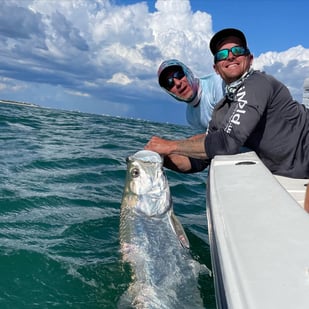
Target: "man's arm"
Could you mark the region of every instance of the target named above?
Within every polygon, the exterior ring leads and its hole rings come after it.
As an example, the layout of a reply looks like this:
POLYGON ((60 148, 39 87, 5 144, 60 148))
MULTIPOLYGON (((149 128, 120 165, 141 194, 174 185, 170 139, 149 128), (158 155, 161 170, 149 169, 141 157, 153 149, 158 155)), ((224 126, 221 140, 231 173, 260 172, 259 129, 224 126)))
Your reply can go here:
POLYGON ((202 134, 185 140, 167 140, 160 138, 156 136, 152 137, 148 143, 146 144, 145 149, 154 151, 160 154, 165 156, 173 154, 177 154, 183 156, 199 159, 208 159, 207 155, 205 151, 205 140, 206 134, 202 134))
POLYGON ((171 154, 171 155, 164 156, 164 167, 176 171, 176 172, 187 173, 191 172, 192 166, 191 168, 191 163, 188 157, 183 156, 175 154, 171 154))

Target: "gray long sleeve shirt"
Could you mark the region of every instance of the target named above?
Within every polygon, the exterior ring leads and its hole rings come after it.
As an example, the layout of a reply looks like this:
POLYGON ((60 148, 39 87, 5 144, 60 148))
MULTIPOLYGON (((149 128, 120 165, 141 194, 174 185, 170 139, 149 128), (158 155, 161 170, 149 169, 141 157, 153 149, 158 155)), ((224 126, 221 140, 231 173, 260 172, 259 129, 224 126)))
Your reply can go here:
POLYGON ((255 70, 237 89, 233 101, 226 97, 219 102, 213 113, 205 143, 206 153, 210 159, 217 155, 223 155, 239 153, 242 146, 248 147, 256 152, 263 162, 274 174, 297 178, 309 178, 309 110, 303 105, 293 100, 287 87, 271 76, 255 70))

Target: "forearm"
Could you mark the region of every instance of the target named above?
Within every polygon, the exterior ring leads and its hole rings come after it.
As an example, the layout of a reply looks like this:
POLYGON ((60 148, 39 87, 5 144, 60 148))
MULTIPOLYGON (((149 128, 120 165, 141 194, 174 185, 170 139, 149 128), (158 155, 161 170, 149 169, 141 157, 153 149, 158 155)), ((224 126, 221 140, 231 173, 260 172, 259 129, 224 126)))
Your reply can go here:
POLYGON ((145 149, 155 151, 162 155, 168 155, 175 154, 188 157, 199 159, 208 159, 205 150, 205 139, 206 135, 202 135, 196 136, 194 138, 190 138, 185 140, 177 140, 171 141, 162 139, 158 137, 152 137, 145 147, 145 149))
POLYGON ((176 143, 175 145, 172 153, 198 159, 208 159, 207 155, 205 151, 205 139, 206 135, 202 135, 192 139, 190 139, 175 141, 176 143))
POLYGON ((193 136, 187 139, 192 140, 196 140, 202 137, 205 137, 206 135, 206 133, 200 133, 202 134, 198 134, 193 136))

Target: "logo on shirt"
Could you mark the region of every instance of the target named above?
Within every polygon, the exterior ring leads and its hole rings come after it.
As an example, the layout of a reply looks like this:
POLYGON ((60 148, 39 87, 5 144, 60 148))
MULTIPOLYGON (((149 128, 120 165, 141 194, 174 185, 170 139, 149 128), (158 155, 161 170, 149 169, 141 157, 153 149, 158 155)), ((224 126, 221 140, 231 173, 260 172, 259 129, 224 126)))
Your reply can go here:
POLYGON ((239 89, 235 96, 235 100, 237 104, 233 112, 225 129, 226 132, 229 133, 231 132, 233 125, 240 125, 240 121, 243 114, 244 115, 246 112, 245 107, 248 102, 244 98, 246 95, 245 87, 244 86, 239 89))

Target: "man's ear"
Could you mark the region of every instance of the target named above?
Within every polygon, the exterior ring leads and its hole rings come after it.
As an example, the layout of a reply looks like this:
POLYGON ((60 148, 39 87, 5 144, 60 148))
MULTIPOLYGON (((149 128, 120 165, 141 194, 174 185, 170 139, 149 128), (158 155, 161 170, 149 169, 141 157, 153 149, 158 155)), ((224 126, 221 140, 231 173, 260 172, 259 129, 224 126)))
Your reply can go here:
POLYGON ((213 68, 218 75, 219 73, 216 67, 216 64, 213 64, 213 68))
POLYGON ((250 59, 250 67, 252 65, 253 59, 253 57, 254 59, 253 54, 251 54, 249 55, 250 59))

